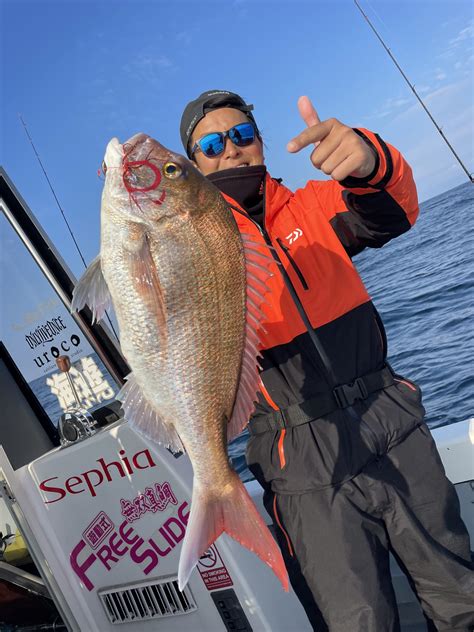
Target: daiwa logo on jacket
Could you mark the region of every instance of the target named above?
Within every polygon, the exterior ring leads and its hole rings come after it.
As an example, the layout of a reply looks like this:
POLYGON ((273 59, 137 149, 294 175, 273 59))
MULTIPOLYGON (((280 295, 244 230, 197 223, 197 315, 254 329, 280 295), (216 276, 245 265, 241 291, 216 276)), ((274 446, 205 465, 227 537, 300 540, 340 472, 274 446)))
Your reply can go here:
POLYGON ((294 243, 297 239, 303 235, 303 231, 299 228, 297 228, 289 234, 286 238, 290 245, 294 243))

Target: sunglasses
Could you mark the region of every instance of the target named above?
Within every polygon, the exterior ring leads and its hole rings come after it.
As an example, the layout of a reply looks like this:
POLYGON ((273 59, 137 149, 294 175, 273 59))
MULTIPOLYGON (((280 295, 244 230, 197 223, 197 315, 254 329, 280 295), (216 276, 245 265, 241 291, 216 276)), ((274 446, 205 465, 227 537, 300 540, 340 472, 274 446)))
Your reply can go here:
POLYGON ((191 158, 197 150, 201 150, 206 157, 214 157, 220 155, 224 150, 227 136, 235 146, 242 147, 247 146, 253 143, 255 139, 256 131, 252 123, 245 122, 234 126, 225 132, 214 132, 207 134, 196 142, 191 151, 191 158))

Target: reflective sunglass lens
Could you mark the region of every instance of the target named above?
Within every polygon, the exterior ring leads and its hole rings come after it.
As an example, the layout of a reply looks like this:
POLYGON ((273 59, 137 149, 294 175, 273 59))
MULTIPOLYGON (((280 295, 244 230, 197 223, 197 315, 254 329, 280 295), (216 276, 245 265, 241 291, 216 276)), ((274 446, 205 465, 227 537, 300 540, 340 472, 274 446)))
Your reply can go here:
POLYGON ((224 148, 224 144, 223 139, 221 134, 213 133, 204 137, 199 141, 199 145, 202 151, 206 156, 211 157, 221 154, 224 148))
POLYGON ((219 155, 224 151, 225 143, 225 139, 228 135, 232 143, 238 146, 246 146, 251 144, 255 139, 255 129, 251 123, 243 123, 235 126, 226 132, 215 132, 206 135, 197 142, 197 145, 206 157, 213 157, 219 155))
POLYGON ((245 146, 250 144, 254 141, 255 135, 254 129, 252 125, 248 123, 244 123, 233 127, 229 131, 229 137, 233 143, 239 146, 245 146))

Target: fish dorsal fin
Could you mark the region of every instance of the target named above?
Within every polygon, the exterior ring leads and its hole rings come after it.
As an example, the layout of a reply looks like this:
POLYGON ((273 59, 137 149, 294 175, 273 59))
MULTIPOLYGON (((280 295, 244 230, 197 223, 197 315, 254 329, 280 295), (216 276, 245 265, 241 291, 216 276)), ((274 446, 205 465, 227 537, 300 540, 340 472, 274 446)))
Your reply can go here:
POLYGON ((231 418, 229 422, 227 436, 229 441, 239 435, 246 426, 255 406, 256 396, 259 389, 260 381, 258 370, 259 345, 260 341, 259 330, 264 331, 262 324, 265 317, 261 306, 266 303, 265 296, 269 290, 267 283, 272 276, 271 265, 275 265, 275 261, 268 253, 267 245, 256 241, 253 236, 241 234, 244 248, 246 271, 246 309, 245 340, 239 382, 231 418))
POLYGON ((124 411, 124 417, 136 432, 153 441, 171 449, 174 452, 186 452, 183 444, 176 430, 173 425, 166 422, 158 413, 146 397, 132 372, 127 377, 126 382, 118 394, 117 399, 122 403, 122 407, 124 411))
POLYGON ((100 255, 98 255, 87 268, 75 287, 73 291, 73 297, 71 307, 71 311, 79 311, 87 304, 91 310, 93 315, 93 323, 97 321, 101 320, 106 310, 112 306, 111 296, 102 272, 100 255))
POLYGON ((158 275, 155 263, 152 257, 148 237, 146 232, 144 232, 142 238, 140 247, 135 251, 130 253, 130 266, 132 279, 144 302, 156 316, 161 340, 162 344, 166 338, 166 309, 164 296, 158 275))

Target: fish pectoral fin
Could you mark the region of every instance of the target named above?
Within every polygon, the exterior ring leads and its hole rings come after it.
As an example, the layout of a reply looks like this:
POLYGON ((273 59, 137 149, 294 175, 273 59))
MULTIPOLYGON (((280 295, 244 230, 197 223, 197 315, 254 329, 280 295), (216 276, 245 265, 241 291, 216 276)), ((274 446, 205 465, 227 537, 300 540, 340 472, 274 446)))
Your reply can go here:
POLYGON ((273 275, 274 260, 268 255, 266 246, 253 241, 252 237, 245 234, 241 234, 244 247, 246 271, 246 312, 245 337, 240 377, 236 392, 232 413, 227 429, 227 438, 229 442, 240 434, 246 426, 254 408, 261 382, 259 377, 258 364, 261 331, 264 331, 263 322, 266 317, 262 308, 266 302, 265 297, 269 291, 268 282, 273 275))
POLYGON ((132 279, 138 291, 144 302, 152 312, 156 314, 158 327, 160 332, 163 336, 166 334, 166 308, 164 295, 158 275, 155 263, 151 254, 147 233, 143 232, 142 239, 140 246, 134 252, 130 252, 130 267, 132 279))
POLYGON ((101 269, 101 258, 99 254, 87 268, 75 287, 73 291, 73 297, 71 307, 71 312, 78 311, 82 309, 85 305, 89 306, 93 315, 93 323, 97 321, 101 320, 106 310, 112 307, 112 299, 101 269))
POLYGON ((195 479, 189 518, 180 556, 178 572, 178 584, 181 591, 187 583, 194 568, 215 540, 224 532, 256 555, 271 568, 280 581, 285 591, 289 588, 288 576, 280 549, 237 474, 233 473, 234 479, 232 489, 219 497, 211 496, 207 489, 200 487, 195 479))
POLYGON ((135 431, 150 440, 169 448, 174 452, 185 452, 184 446, 174 426, 162 419, 153 406, 145 396, 133 373, 130 373, 126 379, 127 381, 118 394, 117 399, 122 403, 122 407, 124 411, 124 418, 128 421, 135 431))

